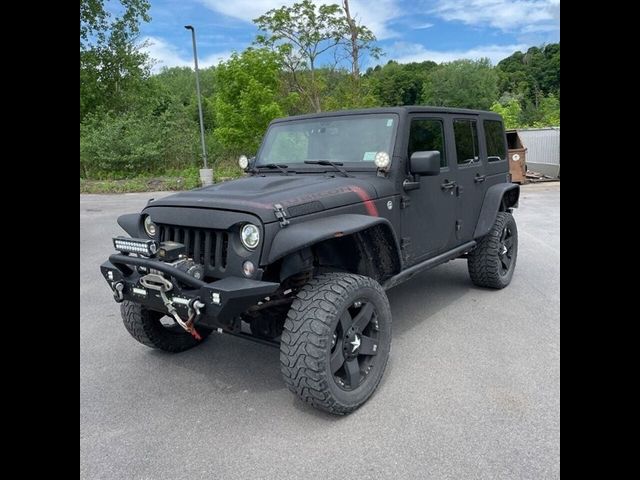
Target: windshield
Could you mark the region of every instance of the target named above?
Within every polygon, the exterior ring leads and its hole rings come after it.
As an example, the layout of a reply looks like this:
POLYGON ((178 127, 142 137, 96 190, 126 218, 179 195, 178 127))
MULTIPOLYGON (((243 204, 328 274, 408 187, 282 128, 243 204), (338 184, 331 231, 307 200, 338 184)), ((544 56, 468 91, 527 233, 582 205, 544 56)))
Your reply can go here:
POLYGON ((345 163, 346 166, 373 166, 376 153, 383 151, 392 156, 392 144, 397 122, 397 114, 371 114, 369 115, 350 115, 320 118, 280 123, 273 125, 268 131, 261 150, 255 163, 256 167, 275 163, 288 165, 301 164, 309 160, 326 160, 345 163))

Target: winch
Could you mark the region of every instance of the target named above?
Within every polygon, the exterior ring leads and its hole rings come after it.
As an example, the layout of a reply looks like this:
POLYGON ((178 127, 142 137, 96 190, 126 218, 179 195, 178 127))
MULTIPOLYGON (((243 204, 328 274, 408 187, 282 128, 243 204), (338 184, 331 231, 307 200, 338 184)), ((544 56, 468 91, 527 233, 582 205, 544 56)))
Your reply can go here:
MULTIPOLYGON (((186 255, 186 248, 184 244, 168 241, 159 244, 155 241, 121 237, 113 238, 115 248, 123 253, 130 254, 134 253, 139 256, 151 258, 155 257, 162 262, 198 280, 202 280, 204 276, 204 268, 186 255)), ((195 320, 201 314, 200 310, 206 306, 197 297, 187 301, 178 296, 179 302, 175 303, 187 304, 188 312, 188 318, 186 322, 181 319, 174 305, 175 298, 170 298, 165 294, 174 288, 172 281, 160 270, 145 266, 138 266, 138 272, 142 275, 139 280, 140 284, 147 289, 158 291, 165 307, 169 313, 182 328, 199 340, 202 339, 194 327, 195 320)), ((114 282, 112 287, 117 301, 123 301, 123 297, 124 282, 114 282)))
POLYGON ((165 293, 173 290, 173 284, 159 272, 157 273, 150 273, 140 278, 140 283, 147 289, 158 291, 163 302, 169 313, 181 327, 195 338, 201 341, 201 337, 195 328, 194 324, 196 319, 201 313, 200 309, 206 305, 197 298, 189 300, 187 305, 188 309, 188 318, 186 322, 182 320, 173 304, 173 299, 169 299, 165 293))

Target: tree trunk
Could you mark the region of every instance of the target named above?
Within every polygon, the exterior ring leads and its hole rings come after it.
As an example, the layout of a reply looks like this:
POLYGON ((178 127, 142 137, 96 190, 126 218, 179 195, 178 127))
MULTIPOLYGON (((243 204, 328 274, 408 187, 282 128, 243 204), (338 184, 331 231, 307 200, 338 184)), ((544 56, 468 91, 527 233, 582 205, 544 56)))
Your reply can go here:
POLYGON ((320 98, 317 85, 316 86, 315 73, 315 59, 311 57, 310 62, 311 89, 311 99, 312 107, 315 109, 316 113, 320 113, 322 111, 321 108, 320 98))
POLYGON ((359 66, 359 49, 357 41, 358 41, 358 29, 355 20, 351 17, 348 0, 343 0, 343 7, 346 17, 349 29, 351 46, 350 54, 352 63, 352 75, 354 80, 358 80, 360 75, 359 66))

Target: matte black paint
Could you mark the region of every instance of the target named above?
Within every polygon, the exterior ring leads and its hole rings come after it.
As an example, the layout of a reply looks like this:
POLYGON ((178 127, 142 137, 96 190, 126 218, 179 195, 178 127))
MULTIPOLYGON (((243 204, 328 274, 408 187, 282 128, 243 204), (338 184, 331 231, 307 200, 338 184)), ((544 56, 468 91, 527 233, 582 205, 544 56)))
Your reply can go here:
POLYGON ((515 196, 515 202, 510 203, 505 207, 509 208, 517 206, 520 190, 519 184, 501 183, 492 186, 488 189, 484 197, 482 208, 475 230, 474 235, 475 240, 487 234, 490 230, 500 209, 503 198, 506 192, 513 191, 518 193, 515 196))
MULTIPOLYGON (((476 240, 488 232, 499 209, 517 206, 519 186, 508 182, 508 161, 488 162, 483 129, 483 119, 501 120, 500 116, 492 112, 434 107, 399 107, 322 113, 274 120, 271 125, 306 118, 384 113, 396 113, 398 119, 391 165, 387 172, 377 172, 373 165, 360 162, 349 162, 344 165, 353 176, 347 179, 330 166, 312 165, 291 165, 287 176, 278 171, 262 171, 251 176, 169 196, 149 203, 142 213, 121 216, 117 221, 131 237, 146 237, 142 223, 143 215, 148 214, 154 222, 170 225, 227 230, 229 234, 227 265, 214 282, 193 288, 201 294, 215 284, 217 289, 223 288, 229 304, 223 315, 254 304, 268 290, 277 288, 278 283, 260 282, 266 269, 292 254, 333 238, 344 238, 377 226, 388 229, 398 268, 384 284, 388 289, 418 272, 464 254, 474 247, 476 240), (411 121, 416 119, 437 119, 443 122, 447 165, 435 175, 412 174, 407 153, 411 121), (479 144, 479 161, 471 165, 457 165, 453 127, 454 118, 477 120, 479 144), (261 228, 261 242, 254 251, 245 250, 239 239, 240 228, 249 221, 261 228), (253 279, 243 278, 241 266, 246 259, 259 266, 253 279), (281 204, 290 223, 285 226, 280 225, 274 211, 274 204, 281 204), (404 181, 410 187, 403 189, 404 181)), ((295 261, 282 263, 289 273, 309 262, 301 257, 295 261)), ((223 311, 209 303, 212 313, 206 318, 219 318, 223 311)), ((125 273, 135 279, 136 272, 121 268, 125 273)))
POLYGON ((392 230, 390 222, 384 218, 353 214, 342 214, 333 216, 315 219, 293 225, 285 229, 281 229, 275 236, 271 245, 267 263, 272 263, 288 254, 327 239, 346 236, 378 224, 383 224, 392 230))

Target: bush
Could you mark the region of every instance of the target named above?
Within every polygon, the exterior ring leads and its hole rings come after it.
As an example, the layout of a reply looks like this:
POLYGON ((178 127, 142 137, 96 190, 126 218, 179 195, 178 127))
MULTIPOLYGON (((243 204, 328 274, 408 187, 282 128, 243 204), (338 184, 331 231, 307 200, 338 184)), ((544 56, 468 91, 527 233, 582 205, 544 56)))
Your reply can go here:
POLYGON ((88 115, 80 126, 80 178, 101 179, 133 178, 137 176, 161 173, 171 169, 180 169, 197 164, 197 125, 185 115, 170 109, 158 115, 128 112, 119 114, 105 113, 88 115))

